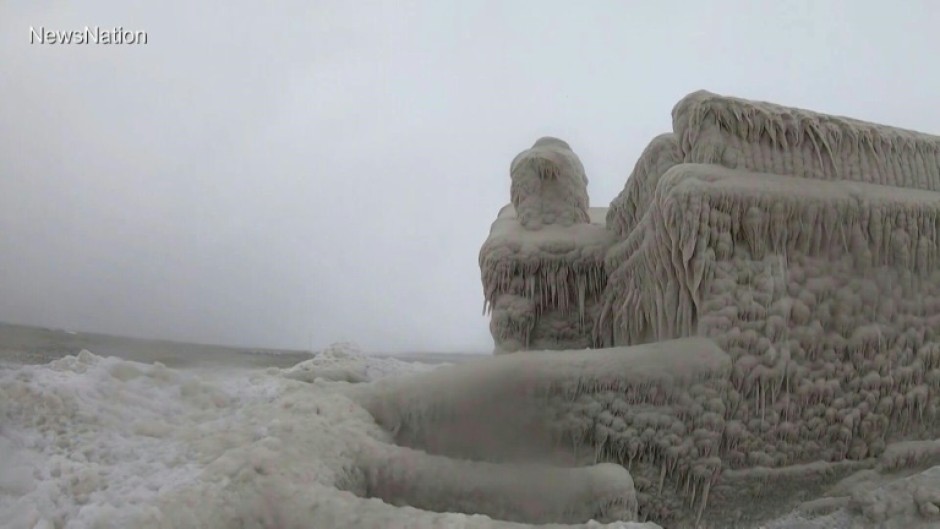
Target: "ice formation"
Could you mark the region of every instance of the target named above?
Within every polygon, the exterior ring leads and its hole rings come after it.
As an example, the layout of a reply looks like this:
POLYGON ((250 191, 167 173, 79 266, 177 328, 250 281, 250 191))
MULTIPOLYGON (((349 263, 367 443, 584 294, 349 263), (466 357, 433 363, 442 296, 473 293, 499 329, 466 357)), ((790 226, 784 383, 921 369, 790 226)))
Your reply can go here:
MULTIPOLYGON (((654 524, 589 522, 607 511, 612 519, 635 516, 636 503, 623 493, 633 490, 628 472, 615 464, 569 469, 533 465, 499 466, 453 460, 394 445, 391 438, 362 407, 344 393, 376 382, 351 383, 320 377, 305 383, 281 369, 173 369, 84 352, 45 365, 5 365, 0 368, 0 525, 6 529, 205 528, 251 527, 276 529, 343 528, 532 528, 523 521, 572 521, 571 526, 552 522, 539 528, 658 529, 654 524)), ((377 382, 387 376, 410 378, 428 370, 417 366, 410 376, 402 364, 388 371, 388 361, 356 354, 346 346, 328 350, 332 372, 356 372, 365 365, 377 382)))
POLYGON ((560 344, 573 349, 592 346, 591 334, 605 282, 603 263, 606 250, 613 240, 611 235, 599 222, 603 212, 592 209, 594 223, 576 224, 570 226, 546 225, 535 231, 528 230, 520 224, 512 206, 506 206, 494 223, 481 254, 481 265, 484 271, 486 289, 486 310, 492 311, 491 330, 497 341, 496 353, 530 349, 556 349, 560 344))
POLYGON ((496 339, 495 352, 500 353, 529 349, 582 348, 593 345, 589 331, 594 325, 605 280, 603 268, 604 254, 614 239, 602 224, 603 209, 589 207, 586 176, 579 158, 563 140, 547 137, 538 140, 532 148, 519 154, 511 164, 511 203, 501 211, 479 256, 485 284, 485 311, 492 311, 491 331, 496 339))
MULTIPOLYGON (((696 92, 682 99, 673 110, 673 132, 656 137, 641 156, 623 190, 606 211, 605 232, 576 233, 571 226, 544 225, 539 232, 529 230, 504 209, 483 246, 480 259, 485 296, 493 311, 491 328, 498 351, 575 348, 572 344, 617 347, 692 337, 708 338, 731 359, 728 375, 709 382, 679 422, 639 420, 622 388, 610 394, 587 383, 570 397, 584 412, 556 402, 550 424, 569 424, 583 414, 584 442, 605 460, 631 466, 642 516, 681 526, 729 521, 722 505, 735 504, 737 522, 755 518, 754 508, 783 509, 787 501, 740 503, 740 497, 760 498, 768 479, 788 479, 790 495, 819 488, 838 476, 872 466, 887 453, 902 469, 935 465, 933 440, 940 435, 940 137, 770 104, 696 92), (569 325, 570 333, 537 333, 544 313, 566 314, 570 322, 590 320, 592 327, 569 325), (647 456, 636 466, 631 450, 647 456)), ((558 204, 579 203, 580 194, 567 199, 547 194, 541 200, 558 204)), ((940 516, 927 506, 916 514, 940 525, 940 516)), ((537 352, 549 371, 561 357, 537 352)), ((558 366, 573 381, 581 378, 577 368, 558 366)), ((582 352, 587 371, 595 352, 582 352)), ((656 410, 673 408, 660 402, 656 410)))
POLYGON ((566 142, 557 138, 543 137, 536 141, 532 148, 517 155, 511 164, 511 201, 518 215, 518 222, 527 229, 537 229, 544 225, 560 225, 565 226, 587 223, 589 200, 587 192, 588 181, 582 164, 566 142))

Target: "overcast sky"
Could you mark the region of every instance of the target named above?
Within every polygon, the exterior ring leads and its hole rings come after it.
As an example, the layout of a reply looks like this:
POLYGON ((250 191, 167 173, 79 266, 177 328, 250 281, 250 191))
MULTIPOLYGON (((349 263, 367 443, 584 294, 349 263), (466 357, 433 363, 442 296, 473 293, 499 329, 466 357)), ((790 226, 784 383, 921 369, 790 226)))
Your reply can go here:
POLYGON ((2 0, 0 14, 0 321, 147 337, 268 347, 320 348, 338 340, 354 340, 370 351, 491 351, 492 345, 483 304, 477 253, 499 208, 508 202, 510 159, 543 134, 567 139, 586 167, 592 205, 606 205, 621 189, 639 153, 654 135, 670 130, 670 109, 683 95, 698 89, 797 106, 940 134, 940 2, 932 1, 569 1, 234 1, 2 0), (149 43, 142 46, 31 46, 29 28, 81 29, 86 25, 147 31, 149 43))

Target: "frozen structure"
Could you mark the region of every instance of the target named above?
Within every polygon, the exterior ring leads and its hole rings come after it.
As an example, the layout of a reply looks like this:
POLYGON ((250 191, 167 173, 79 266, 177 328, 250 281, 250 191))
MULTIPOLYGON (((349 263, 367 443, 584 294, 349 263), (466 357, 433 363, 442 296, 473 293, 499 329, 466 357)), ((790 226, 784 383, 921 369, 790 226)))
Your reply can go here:
POLYGON ((604 208, 589 208, 586 175, 579 159, 565 142, 555 138, 546 137, 538 140, 532 148, 519 154, 511 164, 511 204, 501 210, 480 255, 485 293, 485 310, 492 310, 491 331, 495 339, 497 353, 531 349, 585 348, 593 345, 590 331, 595 324, 605 283, 604 256, 615 239, 603 224, 604 208))
MULTIPOLYGON (((502 209, 480 254, 484 291, 497 353, 532 350, 517 361, 540 366, 531 377, 506 360, 494 359, 488 379, 518 386, 501 400, 500 415, 515 402, 539 429, 549 446, 571 446, 578 459, 587 451, 592 462, 614 461, 631 469, 641 516, 673 527, 743 523, 784 507, 799 493, 821 492, 835 478, 859 470, 894 471, 937 464, 940 452, 927 448, 940 434, 940 137, 797 109, 698 92, 684 97, 673 109, 673 132, 656 137, 641 156, 623 190, 598 223, 601 211, 588 209, 582 168, 564 141, 544 138, 512 162, 512 205, 502 209), (611 357, 644 357, 639 374, 604 370, 611 357), (654 365, 656 359, 698 373, 692 379, 664 376, 654 365), (777 500, 759 502, 773 480, 777 500), (608 350, 555 352, 592 346, 608 350)), ((467 453, 469 448, 424 432, 455 414, 454 394, 418 413, 394 415, 403 440, 442 452, 467 453)), ((887 507, 859 499, 853 506, 876 524, 887 507)), ((917 510, 930 523, 940 524, 940 506, 929 502, 917 510)))

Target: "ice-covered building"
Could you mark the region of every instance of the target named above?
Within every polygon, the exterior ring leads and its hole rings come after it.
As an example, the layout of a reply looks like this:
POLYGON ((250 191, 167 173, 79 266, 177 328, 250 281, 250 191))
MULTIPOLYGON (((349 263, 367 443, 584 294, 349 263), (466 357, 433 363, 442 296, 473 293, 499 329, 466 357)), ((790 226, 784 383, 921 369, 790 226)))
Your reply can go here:
MULTIPOLYGON (((542 139, 511 164, 512 204, 502 209, 479 255, 496 352, 617 347, 693 337, 708 338, 731 359, 728 374, 715 374, 710 386, 690 389, 689 410, 644 418, 651 396, 624 399, 622 392, 576 386, 595 396, 567 406, 566 417, 585 416, 576 438, 595 447, 599 459, 629 463, 638 485, 641 512, 658 519, 682 509, 663 492, 663 480, 672 481, 684 502, 708 494, 710 485, 767 477, 766 469, 812 474, 807 464, 879 461, 884 469, 938 458, 940 430, 940 137, 856 120, 698 91, 685 97, 672 109, 673 132, 655 137, 639 158, 624 188, 606 210, 588 208, 584 171, 569 147, 559 140, 542 139), (929 454, 904 442, 932 443, 929 454)), ((712 498, 741 488, 711 488, 712 498)))
MULTIPOLYGON (((940 197, 940 141, 939 137, 855 120, 697 91, 682 99, 673 110, 673 132, 657 136, 643 152, 620 195, 606 208, 589 208, 583 165, 564 141, 546 137, 516 157, 511 166, 511 203, 501 210, 479 255, 485 296, 497 352, 631 344, 696 335, 715 336, 732 332, 734 319, 765 320, 770 327, 758 333, 775 342, 779 332, 805 322, 818 322, 826 332, 849 332, 873 324, 885 325, 912 313, 896 304, 916 298, 927 304, 919 311, 938 312, 929 302, 933 282, 922 283, 936 269, 940 227, 936 225, 940 197), (860 288, 848 299, 809 299, 832 294, 847 297, 851 282, 860 288), (880 308, 875 298, 895 303, 880 308), (811 291, 798 296, 797 285, 811 291)), ((919 322, 924 330, 940 320, 919 322)))

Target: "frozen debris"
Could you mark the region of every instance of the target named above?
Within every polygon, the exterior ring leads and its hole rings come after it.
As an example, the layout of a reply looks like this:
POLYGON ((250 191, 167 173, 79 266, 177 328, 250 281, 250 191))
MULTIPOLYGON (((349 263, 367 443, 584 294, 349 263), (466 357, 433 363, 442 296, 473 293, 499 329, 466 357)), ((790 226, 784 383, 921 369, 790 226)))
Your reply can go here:
POLYGON ((498 353, 545 348, 580 348, 594 345, 591 335, 599 298, 606 280, 603 270, 603 258, 614 237, 603 226, 604 208, 589 208, 587 180, 582 164, 566 142, 555 138, 546 137, 538 140, 533 147, 519 154, 511 163, 511 204, 501 210, 480 253, 480 263, 485 294, 484 312, 493 311, 491 330, 498 353))
POLYGON ((840 496, 829 496, 801 505, 798 510, 765 524, 766 529, 839 529, 843 528, 902 529, 931 529, 940 526, 940 467, 932 467, 927 470, 902 477, 887 477, 876 473, 853 477, 854 483, 845 484, 840 496))

